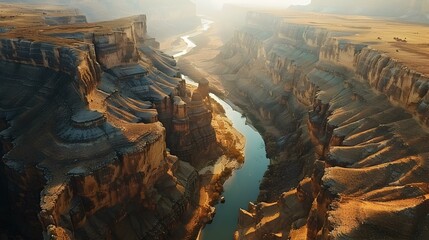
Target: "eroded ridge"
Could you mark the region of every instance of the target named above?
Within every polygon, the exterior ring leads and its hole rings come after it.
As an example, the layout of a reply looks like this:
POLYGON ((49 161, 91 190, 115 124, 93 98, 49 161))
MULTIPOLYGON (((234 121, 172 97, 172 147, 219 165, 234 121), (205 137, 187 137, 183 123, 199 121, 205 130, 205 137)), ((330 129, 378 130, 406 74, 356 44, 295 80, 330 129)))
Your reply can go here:
POLYGON ((199 149, 208 148, 217 141, 211 123, 211 112, 204 101, 207 96, 202 95, 199 90, 191 91, 179 76, 174 59, 157 50, 159 44, 146 33, 146 17, 142 15, 105 22, 89 23, 77 11, 55 7, 0 4, 1 11, 0 46, 0 132, 2 164, 1 194, 8 197, 2 200, 9 209, 1 210, 8 223, 27 239, 40 239, 43 231, 44 238, 79 239, 158 239, 166 236, 188 206, 196 188, 198 174, 194 168, 170 154, 166 147, 168 140, 180 143, 171 147, 171 151, 178 153, 181 159, 191 160, 199 149))
MULTIPOLYGON (((241 210, 236 238, 243 239, 428 239, 428 139, 428 88, 429 78, 424 73, 413 70, 410 56, 414 56, 418 63, 427 52, 425 48, 419 48, 419 38, 410 38, 408 42, 399 44, 395 41, 362 42, 363 35, 377 38, 377 20, 361 19, 331 16, 319 16, 319 22, 307 22, 312 18, 302 13, 288 13, 286 17, 262 13, 249 13, 245 27, 236 33, 231 41, 226 44, 216 59, 213 72, 218 74, 228 89, 238 89, 234 93, 240 95, 258 110, 259 119, 265 119, 282 131, 277 146, 288 153, 288 165, 273 162, 272 173, 289 173, 288 168, 296 169, 295 180, 286 179, 284 185, 289 186, 291 181, 300 181, 297 187, 280 195, 277 201, 265 194, 259 198, 275 202, 250 204, 248 210, 241 210), (312 151, 305 148, 308 138, 313 144, 316 154, 313 158, 305 154, 312 151), (355 25, 363 25, 366 20, 375 23, 374 28, 356 28, 355 25), (396 60, 388 52, 396 48, 400 49, 396 53, 396 60), (310 109, 306 115, 299 114, 306 109, 310 109), (341 25, 332 24, 337 22, 341 18, 341 25)), ((285 179, 268 175, 261 188, 274 184, 283 185, 269 179, 285 179)), ((410 26, 394 23, 396 32, 404 32, 410 26)), ((418 31, 427 30, 427 26, 418 26, 418 31)))

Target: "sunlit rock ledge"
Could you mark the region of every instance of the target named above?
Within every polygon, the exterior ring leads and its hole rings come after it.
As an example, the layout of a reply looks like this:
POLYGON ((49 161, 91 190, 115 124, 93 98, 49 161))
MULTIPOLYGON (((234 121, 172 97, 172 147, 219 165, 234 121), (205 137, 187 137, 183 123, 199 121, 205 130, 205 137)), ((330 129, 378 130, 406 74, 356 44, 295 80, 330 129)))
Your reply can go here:
POLYGON ((216 141, 214 130, 211 126, 211 114, 201 98, 197 90, 192 94, 180 77, 173 58, 157 50, 159 44, 146 33, 146 17, 142 15, 105 22, 89 23, 75 10, 45 6, 0 4, 2 24, 0 36, 0 107, 1 175, 1 196, 7 196, 6 201, 10 209, 1 214, 27 239, 53 238, 72 239, 99 239, 104 238, 121 239, 165 237, 186 209, 195 189, 198 175, 194 168, 169 153, 166 146, 168 135, 185 131, 186 136, 191 135, 195 139, 171 149, 179 152, 184 147, 188 148, 187 157, 197 151, 190 146, 195 140, 200 142, 196 147, 203 149, 216 141), (189 103, 190 121, 185 127, 176 126, 178 117, 187 119, 186 112, 173 117, 173 109, 177 98, 189 103), (195 120, 191 128, 193 116, 198 113, 206 113, 203 119, 195 120))

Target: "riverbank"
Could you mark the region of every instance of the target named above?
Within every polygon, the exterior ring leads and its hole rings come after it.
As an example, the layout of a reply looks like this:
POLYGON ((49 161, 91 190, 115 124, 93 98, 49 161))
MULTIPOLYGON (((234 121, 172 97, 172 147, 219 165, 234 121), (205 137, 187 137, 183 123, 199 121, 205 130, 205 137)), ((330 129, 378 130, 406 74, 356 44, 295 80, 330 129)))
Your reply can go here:
MULTIPOLYGON (((210 98, 205 101, 211 106, 212 116, 212 125, 216 133, 216 139, 220 152, 218 157, 209 159, 201 161, 202 164, 194 164, 199 172, 199 186, 198 195, 194 197, 194 201, 181 221, 183 225, 177 227, 172 236, 173 239, 196 239, 201 229, 208 223, 212 221, 215 213, 215 206, 219 201, 223 192, 223 185, 227 179, 231 176, 232 172, 241 167, 244 161, 244 150, 246 141, 243 135, 235 129, 230 119, 225 115, 225 111, 221 105, 214 99, 210 98)), ((189 86, 190 90, 195 90, 195 86, 189 86)))

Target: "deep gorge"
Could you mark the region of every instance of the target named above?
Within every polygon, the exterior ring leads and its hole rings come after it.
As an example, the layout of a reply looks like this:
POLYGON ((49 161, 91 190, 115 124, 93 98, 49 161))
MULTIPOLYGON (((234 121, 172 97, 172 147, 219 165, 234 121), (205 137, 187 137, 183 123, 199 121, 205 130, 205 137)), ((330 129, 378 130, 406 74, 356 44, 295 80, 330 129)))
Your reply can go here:
MULTIPOLYGON (((0 239, 194 239, 201 227, 214 220, 214 226, 207 225, 213 236, 225 226, 238 223, 233 239, 429 239, 428 130, 429 82, 423 40, 428 26, 391 21, 388 25, 379 19, 299 12, 249 11, 243 24, 228 39, 232 26, 226 26, 229 17, 213 24, 214 28, 189 38, 198 45, 178 60, 159 50, 161 44, 147 33, 147 17, 142 15, 91 24, 78 11, 57 6, 46 9, 17 5, 0 4, 0 144, 0 239), (247 185, 243 182, 232 188, 235 195, 228 195, 228 177, 234 180, 250 161, 256 163, 258 173, 263 173, 267 157, 271 162, 260 183, 258 197, 230 210, 228 203, 255 191, 260 178, 250 174, 252 189, 236 197, 247 185), (259 133, 244 134, 235 129, 224 108, 212 98, 211 91, 237 106, 241 113, 259 133), (220 224, 216 223, 215 208, 225 189, 226 203, 217 207, 219 211, 238 211, 238 219, 229 219, 220 213, 220 224), (196 86, 187 85, 182 73, 200 83, 196 86), (260 144, 259 134, 266 144, 256 152, 253 140, 260 144), (244 137, 253 144, 250 150, 244 146, 244 137)), ((227 14, 242 14, 242 9, 230 7, 227 14)), ((180 39, 171 43, 178 49, 183 43, 180 39)))
MULTIPOLYGON (((259 13, 248 13, 246 22, 220 50, 218 55, 207 63, 191 62, 196 68, 214 75, 228 91, 228 96, 250 116, 256 126, 264 133, 268 154, 272 151, 272 162, 260 187, 259 201, 240 213, 236 239, 425 239, 427 235, 427 157, 425 143, 427 138, 427 77, 386 54, 363 43, 347 40, 347 33, 309 25, 293 23, 271 14, 259 13)), ((189 63, 184 63, 184 67, 189 71, 189 63)))

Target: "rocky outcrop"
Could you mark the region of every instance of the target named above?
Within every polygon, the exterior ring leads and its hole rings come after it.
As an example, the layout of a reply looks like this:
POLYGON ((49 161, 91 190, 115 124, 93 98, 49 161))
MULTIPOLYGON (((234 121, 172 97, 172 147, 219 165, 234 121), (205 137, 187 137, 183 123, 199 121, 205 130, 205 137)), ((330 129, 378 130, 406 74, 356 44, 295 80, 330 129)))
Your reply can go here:
MULTIPOLYGON (((178 72, 173 59, 156 49, 157 43, 146 33, 146 19, 143 15, 106 22, 89 24, 75 12, 52 6, 40 11, 24 5, 17 6, 2 4, 2 25, 10 30, 0 35, 0 110, 1 172, 0 187, 2 199, 1 222, 8 222, 15 233, 29 239, 94 239, 165 239, 189 205, 196 189, 198 173, 192 166, 167 152, 167 138, 183 129, 177 125, 173 116, 176 104, 186 101, 195 106, 180 110, 191 112, 188 117, 199 124, 189 127, 189 133, 198 141, 209 144, 215 141, 210 112, 196 92, 193 99, 182 79, 177 78, 178 72)), ((196 145, 190 151, 199 152, 196 145)))
MULTIPOLYGON (((215 60, 219 65, 215 72, 222 78, 225 85, 241 96, 254 108, 258 108, 258 119, 266 119, 283 132, 277 140, 277 151, 287 151, 286 164, 280 165, 281 156, 274 159, 272 168, 284 174, 289 166, 300 172, 290 179, 286 178, 276 182, 276 174, 266 176, 268 183, 287 186, 299 180, 298 187, 282 194, 272 203, 259 203, 241 211, 236 239, 423 239, 427 238, 428 191, 427 186, 427 117, 427 76, 409 68, 401 60, 396 60, 372 46, 347 40, 349 31, 320 26, 301 24, 279 17, 267 17, 263 14, 249 14, 249 25, 237 32, 215 60), (311 139, 316 156, 305 156, 306 139, 311 139), (299 115, 307 107, 311 110, 305 115, 299 115), (266 23, 277 22, 275 27, 266 23)), ((263 198, 273 201, 273 196, 263 198)))
POLYGON ((173 128, 173 132, 170 136, 169 142, 173 153, 182 158, 191 160, 192 162, 197 161, 202 161, 198 158, 199 155, 195 148, 203 149, 207 154, 216 147, 214 143, 216 143, 216 135, 211 125, 212 113, 206 106, 202 97, 199 91, 194 91, 189 102, 187 103, 180 99, 176 98, 174 102, 173 112, 174 112, 172 128, 173 128))

